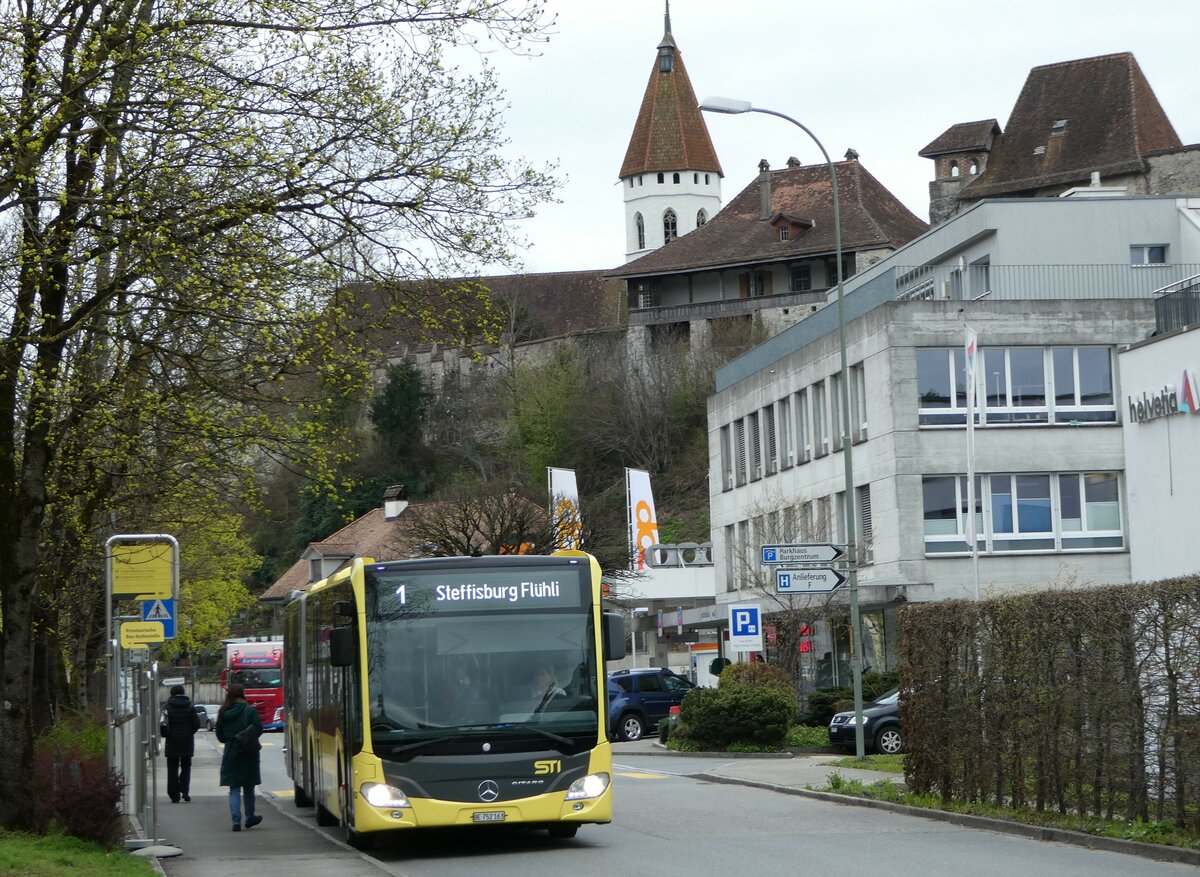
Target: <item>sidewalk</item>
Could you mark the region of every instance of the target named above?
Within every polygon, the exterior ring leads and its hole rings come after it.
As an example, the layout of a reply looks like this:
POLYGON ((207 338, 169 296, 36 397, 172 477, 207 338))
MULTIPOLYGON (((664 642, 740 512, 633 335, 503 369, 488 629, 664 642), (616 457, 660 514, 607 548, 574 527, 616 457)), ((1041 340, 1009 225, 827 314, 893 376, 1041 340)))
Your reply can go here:
MULTIPOLYGON (((387 873, 366 856, 316 830, 313 810, 296 808, 290 798, 274 798, 266 785, 257 788, 256 812, 264 817, 261 825, 235 833, 231 829, 227 789, 219 785, 220 752, 213 735, 197 735, 190 787, 192 802, 171 803, 165 792, 165 758, 159 761, 158 835, 166 845, 181 848, 182 854, 173 858, 151 859, 167 877, 222 877, 231 873, 259 877, 362 877, 387 873)), ((151 826, 144 826, 147 836, 151 826)))

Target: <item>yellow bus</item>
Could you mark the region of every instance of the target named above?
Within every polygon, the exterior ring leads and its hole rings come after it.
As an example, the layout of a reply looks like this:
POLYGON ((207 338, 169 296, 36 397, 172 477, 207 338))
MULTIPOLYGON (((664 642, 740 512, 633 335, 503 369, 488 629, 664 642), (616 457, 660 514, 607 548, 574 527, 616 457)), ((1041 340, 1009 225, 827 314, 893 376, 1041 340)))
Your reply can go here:
POLYGON ((553 837, 573 837, 581 824, 611 821, 611 748, 606 727, 605 661, 624 656, 623 618, 600 610, 600 569, 595 559, 582 551, 562 551, 550 556, 521 555, 442 558, 380 562, 364 558, 292 599, 285 608, 285 759, 298 807, 315 806, 319 825, 341 825, 347 840, 362 849, 386 833, 441 826, 515 826, 547 829, 553 837))

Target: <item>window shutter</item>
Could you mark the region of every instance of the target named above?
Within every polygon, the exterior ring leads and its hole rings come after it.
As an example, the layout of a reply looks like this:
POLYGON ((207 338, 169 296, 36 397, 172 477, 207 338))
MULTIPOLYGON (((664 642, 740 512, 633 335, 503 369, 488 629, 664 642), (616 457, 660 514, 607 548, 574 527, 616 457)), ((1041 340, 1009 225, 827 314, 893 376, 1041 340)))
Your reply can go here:
POLYGON ((740 294, 740 298, 750 298, 750 278, 749 274, 739 274, 740 294))
POLYGON ((763 287, 765 296, 773 294, 773 272, 768 272, 763 275, 764 279, 763 287))

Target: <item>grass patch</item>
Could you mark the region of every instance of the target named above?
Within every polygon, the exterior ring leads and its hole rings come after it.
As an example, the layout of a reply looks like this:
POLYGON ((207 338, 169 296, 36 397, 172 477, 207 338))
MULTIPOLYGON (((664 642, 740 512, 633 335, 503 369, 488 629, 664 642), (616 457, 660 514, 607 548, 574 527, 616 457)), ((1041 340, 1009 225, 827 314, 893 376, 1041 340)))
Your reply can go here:
POLYGON ((904 755, 889 755, 873 754, 865 756, 861 761, 853 756, 838 758, 827 763, 833 766, 838 767, 871 770, 889 773, 904 774, 904 755))
POLYGON ((791 748, 828 748, 830 744, 827 727, 819 726, 793 725, 788 729, 786 745, 791 748))
POLYGON ((868 784, 858 780, 847 779, 835 773, 829 776, 827 787, 817 790, 901 804, 918 808, 978 816, 1041 827, 1048 827, 1125 840, 1191 849, 1200 849, 1200 833, 1181 829, 1169 822, 1155 822, 1116 820, 1108 821, 1094 817, 1005 807, 988 803, 957 801, 943 802, 939 796, 912 794, 891 781, 883 780, 868 784))
POLYGON ((132 856, 123 851, 106 850, 102 846, 63 835, 38 836, 0 830, 0 874, 10 874, 22 877, 72 877, 76 875, 91 877, 152 877, 156 872, 147 860, 132 856))

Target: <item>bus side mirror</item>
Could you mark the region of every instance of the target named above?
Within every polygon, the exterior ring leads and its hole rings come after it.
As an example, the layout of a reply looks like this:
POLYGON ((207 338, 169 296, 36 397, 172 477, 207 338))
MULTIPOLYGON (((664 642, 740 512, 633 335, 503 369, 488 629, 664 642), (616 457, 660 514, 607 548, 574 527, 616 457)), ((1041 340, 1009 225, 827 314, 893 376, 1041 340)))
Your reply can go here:
POLYGON ((620 613, 612 612, 603 612, 602 641, 605 661, 612 661, 619 660, 625 657, 625 635, 624 618, 620 613))
POLYGON ((352 666, 354 659, 354 640, 355 628, 351 626, 334 627, 330 632, 330 664, 335 667, 345 667, 352 666))

